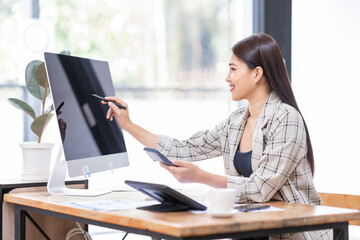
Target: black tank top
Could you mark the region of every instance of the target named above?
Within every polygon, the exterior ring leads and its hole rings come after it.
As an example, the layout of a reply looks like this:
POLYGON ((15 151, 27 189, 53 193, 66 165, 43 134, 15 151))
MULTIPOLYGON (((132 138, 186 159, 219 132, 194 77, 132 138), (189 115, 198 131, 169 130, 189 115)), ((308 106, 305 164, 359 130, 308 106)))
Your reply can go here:
POLYGON ((234 158, 234 164, 235 168, 239 174, 245 177, 249 177, 253 172, 251 166, 252 151, 251 151, 244 153, 243 153, 238 150, 237 150, 235 155, 234 158))

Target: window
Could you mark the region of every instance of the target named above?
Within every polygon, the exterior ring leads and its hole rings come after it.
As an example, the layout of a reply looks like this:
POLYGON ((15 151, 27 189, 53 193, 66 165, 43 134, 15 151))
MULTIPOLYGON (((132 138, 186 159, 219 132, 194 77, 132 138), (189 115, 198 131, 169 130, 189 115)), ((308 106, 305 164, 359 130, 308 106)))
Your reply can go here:
MULTIPOLYGON (((26 7, 21 5, 24 11, 11 15, 18 16, 14 22, 20 26, 15 36, 22 35, 25 29, 20 27, 34 23, 43 26, 47 33, 41 38, 37 35, 27 38, 39 44, 28 55, 33 59, 43 59, 43 51, 59 52, 65 49, 71 50, 72 55, 105 60, 109 62, 117 95, 129 103, 132 121, 157 134, 164 134, 183 139, 200 130, 213 128, 217 123, 226 118, 235 105, 231 103, 225 79, 231 45, 246 34, 250 34, 251 24, 251 6, 251 1, 242 2, 225 0, 199 1, 173 1, 169 0, 133 1, 119 1, 115 0, 101 1, 59 1, 40 1, 40 17, 37 21, 24 18, 26 7), (49 40, 44 42, 45 35, 49 40)), ((127 178, 133 178, 151 181, 163 181, 163 175, 176 182, 172 177, 167 176, 167 172, 152 162, 142 150, 142 146, 126 133, 125 135, 131 166, 128 170, 120 169, 111 177, 108 173, 93 175, 93 179, 109 177, 115 185, 127 178)), ((59 142, 56 123, 52 120, 44 136, 44 141, 59 142)), ((215 164, 203 164, 212 171, 223 172, 222 159, 218 160, 208 160, 215 164)), ((16 73, 23 70, 28 60, 15 57, 16 61, 25 61, 16 66, 16 73)), ((4 81, 23 85, 23 77, 14 76, 14 80, 4 81)), ((17 139, 6 144, 16 145, 21 140, 17 139)), ((15 113, 21 118, 21 113, 15 109, 10 109, 15 113)), ((22 51, 16 50, 14 55, 20 56, 22 51)), ((2 105, 8 105, 2 97, 2 105)), ((15 1, 12 5, 20 5, 15 1)))
POLYGON ((352 0, 340 1, 322 1, 316 2, 307 0, 305 1, 293 1, 293 48, 292 52, 293 60, 293 88, 300 108, 307 122, 313 145, 315 161, 315 183, 318 190, 324 192, 330 192, 358 194, 359 172, 360 165, 358 155, 359 142, 358 138, 360 131, 358 127, 359 117, 359 94, 360 64, 358 56, 360 55, 360 17, 358 13, 360 8, 360 2, 352 0))

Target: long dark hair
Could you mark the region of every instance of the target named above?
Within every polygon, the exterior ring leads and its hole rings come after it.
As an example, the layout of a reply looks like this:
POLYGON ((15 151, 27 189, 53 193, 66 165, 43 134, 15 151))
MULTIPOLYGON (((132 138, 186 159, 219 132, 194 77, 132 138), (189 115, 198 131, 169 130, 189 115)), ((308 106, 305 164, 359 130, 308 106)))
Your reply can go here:
POLYGON ((249 68, 253 69, 258 66, 262 67, 264 75, 270 87, 271 91, 274 91, 280 98, 283 102, 288 104, 296 109, 302 117, 305 125, 307 145, 307 158, 311 167, 312 174, 314 175, 314 169, 315 171, 313 151, 307 126, 295 99, 291 86, 290 81, 279 46, 272 37, 263 33, 252 35, 238 42, 232 47, 232 51, 235 56, 246 63, 249 68))

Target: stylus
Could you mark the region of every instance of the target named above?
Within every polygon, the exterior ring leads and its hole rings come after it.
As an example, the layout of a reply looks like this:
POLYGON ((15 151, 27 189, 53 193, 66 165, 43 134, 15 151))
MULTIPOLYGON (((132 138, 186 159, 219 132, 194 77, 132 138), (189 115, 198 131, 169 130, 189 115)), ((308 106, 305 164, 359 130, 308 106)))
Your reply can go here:
POLYGON ((126 107, 120 104, 113 101, 107 100, 104 98, 98 95, 94 94, 92 94, 92 96, 106 102, 110 102, 114 104, 120 108, 125 109, 126 109, 126 107))

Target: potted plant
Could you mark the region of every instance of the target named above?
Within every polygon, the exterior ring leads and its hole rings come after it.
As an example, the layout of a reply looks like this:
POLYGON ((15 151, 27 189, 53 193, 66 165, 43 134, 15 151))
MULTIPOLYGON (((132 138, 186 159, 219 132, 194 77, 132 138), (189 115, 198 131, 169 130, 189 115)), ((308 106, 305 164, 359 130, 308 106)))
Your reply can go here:
MULTIPOLYGON (((22 169, 23 170, 22 175, 23 180, 47 180, 49 176, 52 149, 54 145, 53 143, 45 143, 41 141, 42 137, 47 125, 52 117, 54 108, 52 103, 46 108, 46 102, 47 98, 50 93, 49 84, 44 62, 38 60, 34 60, 27 64, 25 72, 25 79, 26 87, 30 94, 41 101, 41 112, 37 117, 33 108, 28 104, 20 99, 12 98, 8 99, 9 103, 28 114, 33 120, 31 125, 31 129, 38 138, 36 142, 25 142, 20 144, 23 156, 22 169)), ((64 51, 59 54, 71 55, 69 51, 64 51)))

